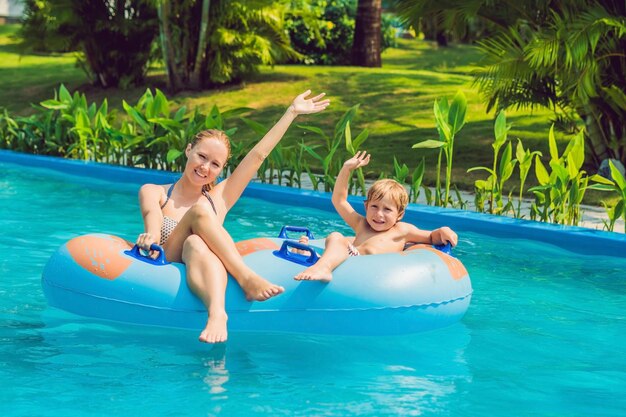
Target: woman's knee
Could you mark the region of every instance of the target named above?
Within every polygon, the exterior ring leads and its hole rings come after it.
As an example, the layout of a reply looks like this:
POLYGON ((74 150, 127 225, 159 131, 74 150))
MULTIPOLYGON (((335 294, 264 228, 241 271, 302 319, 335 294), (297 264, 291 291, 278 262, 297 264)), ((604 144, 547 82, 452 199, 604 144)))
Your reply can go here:
POLYGON ((200 236, 193 234, 187 237, 184 242, 183 245, 182 257, 184 262, 187 263, 187 260, 191 257, 197 256, 198 257, 206 256, 210 251, 210 250, 200 236))
POLYGON ((195 222, 199 221, 208 222, 217 222, 217 217, 210 207, 205 204, 200 203, 196 203, 190 208, 188 212, 189 214, 195 222))

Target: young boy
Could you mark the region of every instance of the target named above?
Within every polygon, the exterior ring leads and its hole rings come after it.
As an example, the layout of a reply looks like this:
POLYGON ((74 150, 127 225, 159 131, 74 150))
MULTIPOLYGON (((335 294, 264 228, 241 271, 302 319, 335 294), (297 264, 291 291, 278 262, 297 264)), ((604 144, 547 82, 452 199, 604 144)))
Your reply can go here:
MULTIPOLYGON (((317 280, 327 282, 332 281, 332 271, 349 257, 402 251, 407 243, 443 244, 449 242, 454 247, 457 243, 457 234, 446 226, 432 231, 421 230, 409 223, 401 222, 408 202, 408 195, 403 186, 396 181, 387 179, 377 181, 369 188, 365 205, 366 212, 365 217, 356 212, 347 200, 349 181, 353 171, 369 163, 370 155, 365 152, 357 152, 355 156, 345 162, 337 178, 332 197, 333 204, 338 213, 355 232, 355 237, 346 237, 337 232, 331 233, 326 239, 325 251, 316 264, 308 268, 294 277, 297 280, 317 280)), ((299 242, 307 243, 308 239, 304 236, 299 242)))

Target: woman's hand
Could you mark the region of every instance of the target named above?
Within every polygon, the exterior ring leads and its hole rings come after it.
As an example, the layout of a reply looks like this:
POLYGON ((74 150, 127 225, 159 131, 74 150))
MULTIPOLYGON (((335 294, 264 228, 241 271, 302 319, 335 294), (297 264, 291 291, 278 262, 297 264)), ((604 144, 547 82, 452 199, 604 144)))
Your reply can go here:
POLYGON ((292 112, 296 115, 303 114, 311 114, 320 112, 324 110, 330 103, 329 99, 322 100, 326 93, 322 93, 312 98, 308 99, 306 97, 311 94, 311 90, 308 90, 303 93, 297 96, 292 103, 289 109, 292 112))
POLYGON ((158 243, 150 233, 143 233, 138 236, 138 237, 136 241, 136 245, 140 248, 144 250, 149 251, 152 244, 157 243, 158 243))
POLYGON ((354 156, 345 162, 343 166, 351 171, 352 171, 369 164, 371 155, 364 151, 358 151, 354 156))

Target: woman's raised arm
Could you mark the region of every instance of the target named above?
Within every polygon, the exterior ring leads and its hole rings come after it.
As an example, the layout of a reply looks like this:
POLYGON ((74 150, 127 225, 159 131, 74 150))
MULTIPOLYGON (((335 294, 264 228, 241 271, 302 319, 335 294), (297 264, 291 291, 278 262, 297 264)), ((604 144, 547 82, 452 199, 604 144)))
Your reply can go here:
POLYGON ((221 192, 227 211, 231 208, 240 197, 247 185, 257 172, 263 162, 282 138, 288 128, 296 117, 301 114, 311 114, 321 112, 330 104, 330 100, 322 98, 326 95, 323 93, 311 98, 305 98, 311 94, 310 90, 307 91, 297 96, 281 118, 264 136, 245 157, 232 173, 228 179, 219 184, 222 188, 221 192))

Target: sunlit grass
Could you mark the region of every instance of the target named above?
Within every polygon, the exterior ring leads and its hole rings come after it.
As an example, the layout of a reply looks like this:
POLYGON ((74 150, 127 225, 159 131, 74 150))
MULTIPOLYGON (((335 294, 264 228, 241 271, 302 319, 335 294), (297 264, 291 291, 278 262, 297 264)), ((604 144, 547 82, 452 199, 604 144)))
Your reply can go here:
MULTIPOLYGON (((360 103, 360 108, 352 129, 355 134, 366 128, 370 130, 370 136, 364 146, 374 156, 367 172, 370 177, 378 177, 381 171, 391 174, 394 156, 413 170, 424 156, 427 160, 426 183, 434 183, 437 151, 411 150, 413 143, 437 137, 433 113, 433 102, 440 97, 452 98, 457 90, 463 90, 468 100, 468 123, 458 135, 455 147, 453 181, 459 188, 471 190, 475 180, 484 174, 478 173, 466 174, 467 168, 491 165, 494 112, 486 113, 484 103, 473 83, 472 72, 480 63, 480 53, 470 45, 454 45, 448 48, 438 48, 433 44, 421 41, 400 39, 398 47, 383 52, 383 68, 336 67, 285 65, 261 68, 259 73, 243 84, 207 91, 172 94, 165 91, 166 95, 177 103, 207 113, 215 103, 222 110, 244 106, 256 109, 249 117, 269 127, 277 120, 294 96, 309 88, 315 92, 326 92, 333 102, 324 114, 300 118, 298 122, 316 125, 332 134, 336 122, 348 108, 360 103)), ((126 90, 93 88, 83 70, 76 67, 74 54, 47 55, 20 55, 13 34, 17 29, 16 25, 0 26, 0 107, 6 107, 14 114, 27 114, 33 111, 31 105, 52 97, 54 91, 62 82, 72 91, 78 89, 85 93, 89 101, 99 103, 107 97, 111 108, 122 108, 122 99, 134 104, 147 88, 165 89, 166 82, 161 68, 150 69, 146 85, 126 90)), ((547 135, 550 125, 550 112, 543 110, 507 111, 507 118, 512 125, 509 137, 522 139, 526 147, 548 154, 547 135)), ((292 127, 284 141, 285 146, 304 139, 308 144, 322 142, 314 135, 292 127)), ((254 135, 239 122, 231 122, 241 127, 234 140, 252 141, 254 135)), ((528 181, 532 184, 534 175, 528 181)))

